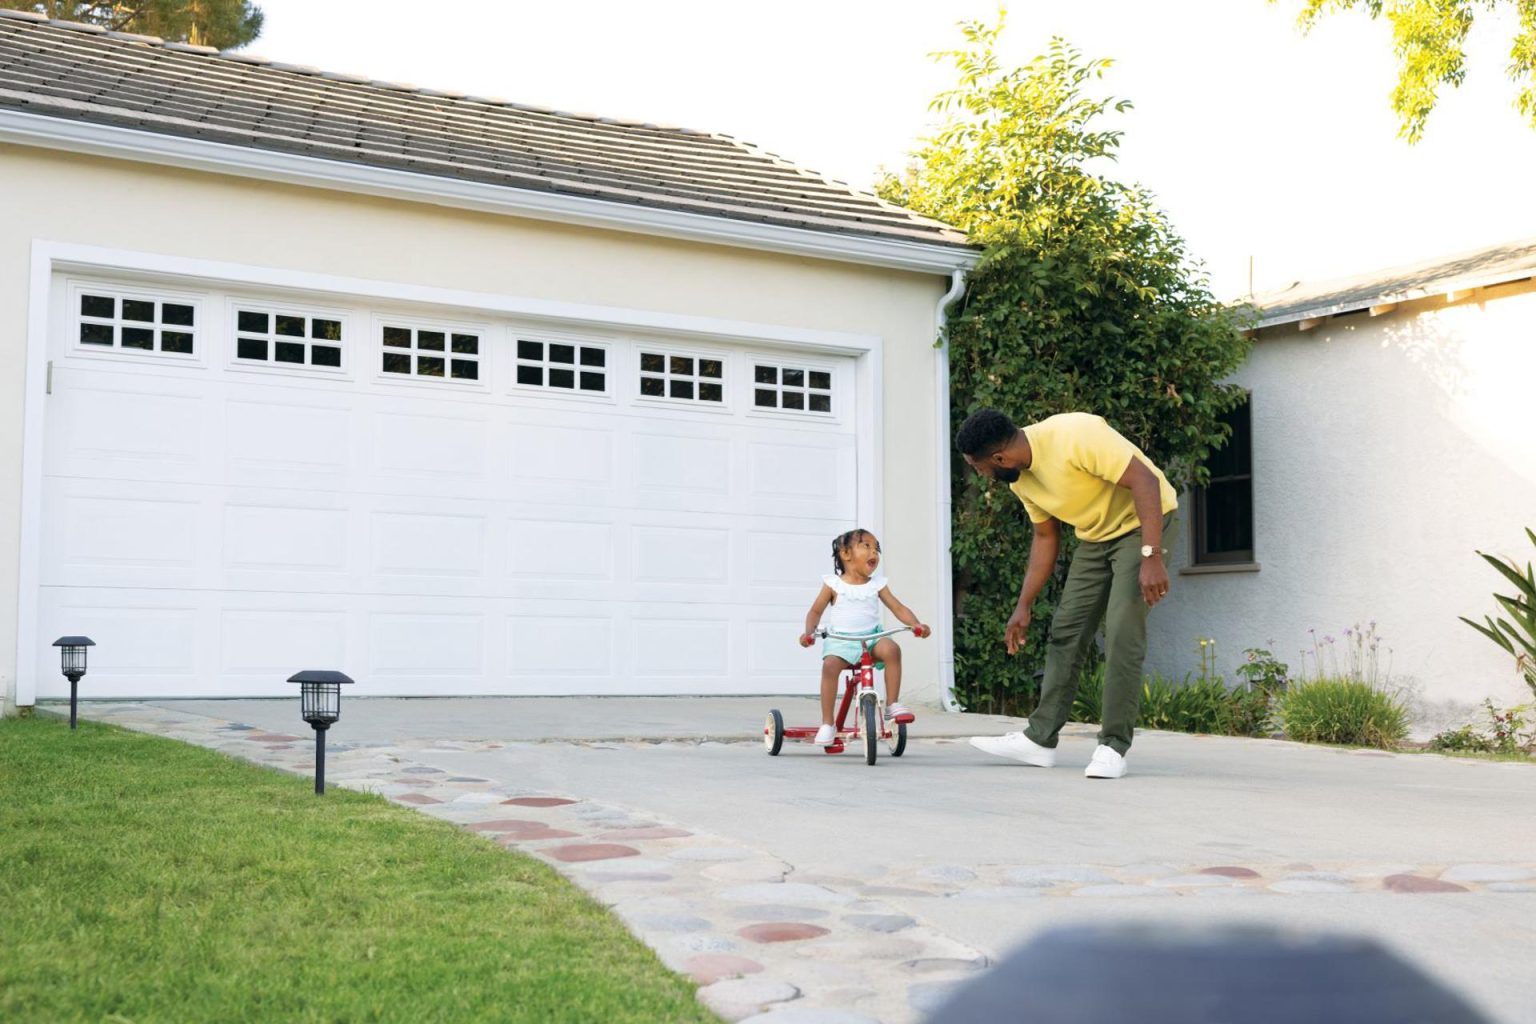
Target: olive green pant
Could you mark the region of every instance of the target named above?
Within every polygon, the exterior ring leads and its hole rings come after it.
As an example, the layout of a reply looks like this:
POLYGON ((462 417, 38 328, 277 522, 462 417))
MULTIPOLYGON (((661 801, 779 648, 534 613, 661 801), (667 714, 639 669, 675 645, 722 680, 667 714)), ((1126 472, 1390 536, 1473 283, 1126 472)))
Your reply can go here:
MULTIPOLYGON (((1146 622, 1150 610, 1140 589, 1142 535, 1139 530, 1105 542, 1082 542, 1075 548, 1065 585, 1050 626, 1040 701, 1024 734, 1039 746, 1056 747, 1060 729, 1069 720, 1083 664, 1101 620, 1105 631, 1105 665, 1099 742, 1124 755, 1131 745, 1142 692, 1143 666, 1147 648, 1146 622)), ((1173 515, 1164 516, 1163 546, 1166 551, 1173 533, 1173 515)))

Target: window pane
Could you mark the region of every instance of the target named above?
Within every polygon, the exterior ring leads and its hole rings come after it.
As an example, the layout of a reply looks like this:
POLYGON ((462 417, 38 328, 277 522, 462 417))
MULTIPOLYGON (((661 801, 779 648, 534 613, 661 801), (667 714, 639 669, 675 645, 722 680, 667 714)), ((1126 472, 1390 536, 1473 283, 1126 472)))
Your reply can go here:
POLYGON ((773 408, 777 408, 777 391, 769 389, 756 389, 754 393, 754 403, 756 407, 773 408))
POLYGON ((185 326, 194 326, 194 307, 182 304, 164 303, 161 307, 161 322, 166 325, 185 326))
POLYGON ((703 401, 715 402, 719 402, 723 401, 723 393, 722 384, 704 382, 699 384, 699 399, 703 401))
POLYGON ((811 394, 808 399, 809 403, 809 407, 811 411, 828 413, 831 412, 831 396, 824 394, 811 394))
POLYGON ((269 319, 268 314, 242 310, 238 314, 238 329, 244 332, 267 333, 269 329, 269 319))
POLYGON ((552 368, 549 371, 549 386, 567 389, 575 389, 575 370, 552 368))
POLYGON ((692 376, 694 372, 694 361, 691 357, 675 356, 670 357, 670 371, 673 375, 692 376))
POLYGON ((694 383, 689 380, 674 379, 670 383, 670 397, 681 399, 694 399, 694 383))
POLYGON ((114 329, 111 325, 103 324, 82 323, 80 327, 80 341, 85 344, 110 346, 114 344, 114 329))
POLYGON ((316 366, 335 367, 341 367, 341 349, 333 346, 315 345, 311 349, 311 364, 316 366))
POLYGON ((517 383, 525 385, 543 386, 543 371, 541 367, 527 366, 519 366, 517 372, 517 383))
POLYGON ((237 358, 266 361, 268 357, 268 344, 265 339, 239 338, 237 346, 237 358))
POLYGON ((1250 447, 1251 443, 1249 407, 1246 400, 1242 405, 1224 415, 1221 420, 1232 428, 1232 433, 1223 446, 1212 453, 1208 461, 1211 477, 1216 478, 1248 474, 1251 470, 1250 447))
POLYGON ((126 327, 122 330, 121 341, 121 347, 126 348, 152 350, 154 346, 154 330, 145 328, 130 328, 126 327))
POLYGON ((518 340, 517 345, 517 355, 519 359, 542 361, 543 357, 543 343, 538 341, 518 340))
POLYGON ((665 361, 663 355, 652 353, 642 353, 641 358, 641 370, 646 372, 659 373, 664 372, 665 368, 665 361))
POLYGON ((706 378, 720 379, 723 375, 723 366, 721 360, 714 360, 707 359, 699 361, 699 376, 706 378))
POLYGON ((412 335, 410 329, 398 327, 384 326, 383 331, 383 344, 389 347, 410 348, 412 344, 412 335))
POLYGON ((275 319, 276 323, 275 334, 291 337, 305 337, 305 318, 300 316, 284 315, 276 315, 275 319))
POLYGON ((311 324, 311 338, 316 340, 337 341, 342 340, 341 321, 322 319, 312 319, 311 324))
POLYGON ((85 316, 105 318, 113 318, 115 314, 115 298, 103 296, 81 295, 81 314, 85 316))
POLYGON ((580 375, 580 390, 600 392, 605 391, 605 374, 600 372, 582 371, 580 375))
POLYGON ((575 347, 567 344, 557 344, 551 343, 549 347, 549 360, 552 363, 575 364, 575 347))
POLYGON ((411 373, 411 356, 401 353, 385 352, 383 356, 383 370, 388 373, 407 374, 411 373))
POLYGON ((580 354, 580 360, 582 366, 602 367, 606 366, 605 357, 605 350, 598 348, 582 347, 580 354))
POLYGON ((805 383, 805 371, 801 369, 786 369, 783 370, 782 382, 785 386, 798 387, 804 387, 805 383))
POLYGON ((155 319, 155 303, 152 301, 125 299, 122 304, 124 320, 153 323, 155 319))
POLYGON ((478 355, 478 337, 474 335, 460 334, 454 333, 452 337, 452 351, 457 354, 478 355))
POLYGON ((193 335, 184 332, 162 331, 160 336, 161 344, 161 351, 182 354, 191 354, 193 350, 193 335))
POLYGON ((451 371, 453 379, 478 380, 478 362, 474 360, 454 359, 451 362, 451 371))
POLYGON ((1251 489, 1251 480, 1238 480, 1210 485, 1206 490, 1204 526, 1206 551, 1211 554, 1251 552, 1253 547, 1251 489))
POLYGON ((664 382, 661 378, 647 377, 642 377, 640 381, 640 391, 643 396, 650 396, 663 397, 665 394, 664 382))
POLYGON ((776 367, 761 365, 756 365, 754 373, 754 382, 762 384, 777 384, 778 380, 778 372, 776 367))
POLYGON ((306 346, 302 343, 280 341, 275 343, 274 354, 274 361, 284 363, 301 364, 305 363, 306 346))
POLYGON ((831 386, 831 373, 824 371, 809 371, 809 385, 812 389, 825 390, 830 390, 831 386))
POLYGON ((446 338, 444 332, 432 331, 417 331, 417 348, 421 350, 441 352, 445 350, 446 338))
POLYGON ((803 393, 799 392, 787 391, 782 396, 783 408, 787 409, 802 410, 805 408, 805 397, 803 393))
POLYGON ((428 356, 417 356, 417 373, 421 376, 441 378, 445 376, 445 362, 442 357, 428 356))

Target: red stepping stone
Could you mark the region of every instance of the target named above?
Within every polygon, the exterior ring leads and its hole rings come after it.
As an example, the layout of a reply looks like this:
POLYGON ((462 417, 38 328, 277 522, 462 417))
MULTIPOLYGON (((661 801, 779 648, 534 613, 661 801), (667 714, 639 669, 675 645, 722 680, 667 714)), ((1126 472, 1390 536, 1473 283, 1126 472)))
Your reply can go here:
POLYGON ((1390 891, 1408 893, 1432 893, 1465 892, 1469 891, 1466 887, 1452 882, 1410 874, 1395 874, 1387 876, 1384 880, 1384 887, 1390 891))
POLYGON ((796 922, 771 922, 750 925, 739 929, 737 934, 751 941, 761 943, 770 943, 801 940, 819 937, 828 933, 828 929, 811 924, 796 922))
POLYGON ((1238 866, 1216 866, 1201 869, 1199 874, 1212 875, 1233 878, 1260 878, 1259 872, 1249 868, 1238 866))
POLYGON ((628 839, 632 840, 678 838, 692 835, 690 831, 673 828, 663 827, 644 827, 638 828, 617 830, 599 835, 598 839, 628 839))
POLYGON ((760 972, 764 969, 762 965, 736 954, 699 954, 686 961, 685 968, 689 975, 701 985, 709 985, 718 980, 760 972))
POLYGON ((442 802, 442 801, 417 793, 409 793, 395 797, 396 802, 400 802, 420 805, 437 804, 442 802))
POLYGON ((551 807, 571 804, 577 802, 569 799, 547 797, 524 797, 510 799, 503 801, 503 805, 512 805, 534 807, 551 807))
POLYGON ((609 843, 605 844, 596 843, 592 844, 570 844, 558 847, 548 851, 551 856, 565 862, 580 862, 638 856, 640 851, 628 846, 609 843))

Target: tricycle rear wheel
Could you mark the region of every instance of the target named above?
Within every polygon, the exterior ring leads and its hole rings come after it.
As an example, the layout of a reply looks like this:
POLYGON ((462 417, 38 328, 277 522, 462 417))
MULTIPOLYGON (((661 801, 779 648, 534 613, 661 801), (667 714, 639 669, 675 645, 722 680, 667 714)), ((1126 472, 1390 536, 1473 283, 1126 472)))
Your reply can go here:
POLYGON ((785 731, 782 715, 778 709, 770 709, 765 723, 763 741, 765 749, 770 756, 777 756, 780 752, 784 741, 785 731))

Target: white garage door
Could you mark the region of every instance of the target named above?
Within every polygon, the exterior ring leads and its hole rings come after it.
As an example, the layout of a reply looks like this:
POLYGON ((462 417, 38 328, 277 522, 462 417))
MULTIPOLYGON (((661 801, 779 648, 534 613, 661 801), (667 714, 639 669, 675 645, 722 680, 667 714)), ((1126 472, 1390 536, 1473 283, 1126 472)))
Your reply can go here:
MULTIPOLYGON (((855 524, 858 469, 853 359, 763 346, 711 344, 615 331, 566 332, 467 314, 248 293, 61 278, 52 304, 51 389, 46 405, 39 623, 43 641, 80 632, 96 639, 87 690, 96 697, 291 694, 284 678, 299 668, 341 668, 360 682, 359 694, 634 694, 811 692, 816 658, 793 643, 836 533, 855 524)), ((37 676, 43 697, 68 693, 51 649, 40 650, 37 676)))

